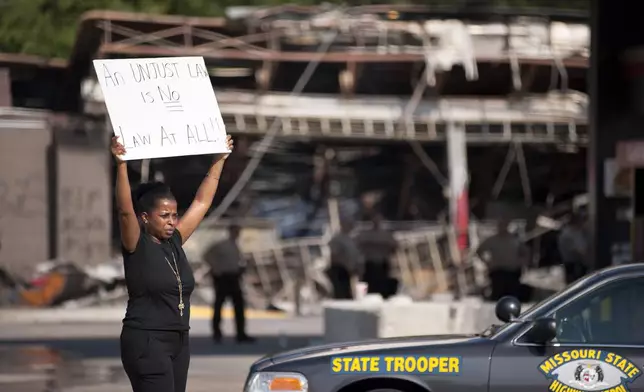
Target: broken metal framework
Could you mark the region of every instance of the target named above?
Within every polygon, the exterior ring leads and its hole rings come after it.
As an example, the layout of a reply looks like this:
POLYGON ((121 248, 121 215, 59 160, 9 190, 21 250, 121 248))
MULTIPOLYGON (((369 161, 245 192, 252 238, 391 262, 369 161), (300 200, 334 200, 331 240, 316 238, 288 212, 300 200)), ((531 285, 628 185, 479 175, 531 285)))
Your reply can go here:
POLYGON ((450 124, 464 125, 469 143, 507 143, 512 141, 534 143, 586 143, 586 96, 577 93, 557 94, 550 96, 528 96, 516 103, 503 99, 444 98, 438 101, 426 101, 419 104, 411 118, 403 124, 399 124, 406 104, 404 100, 392 98, 366 98, 350 100, 304 97, 291 97, 284 94, 266 94, 253 99, 249 93, 237 92, 222 92, 217 95, 226 125, 240 133, 264 134, 275 119, 281 120, 280 135, 287 137, 320 138, 345 138, 383 140, 415 140, 424 142, 444 141, 450 124), (310 108, 308 115, 301 115, 303 107, 310 108), (252 101, 256 107, 242 103, 252 101))
MULTIPOLYGON (((433 15, 424 7, 369 6, 340 9, 317 7, 288 7, 250 12, 239 21, 209 18, 195 18, 166 16, 150 18, 111 12, 90 14, 84 20, 82 34, 95 34, 99 40, 98 57, 203 55, 209 65, 230 73, 241 68, 254 77, 255 90, 243 92, 217 91, 223 115, 230 133, 263 134, 269 127, 272 119, 281 118, 280 135, 289 137, 407 139, 425 141, 444 140, 444 130, 454 123, 467 127, 467 141, 480 143, 518 141, 529 143, 586 143, 586 100, 583 95, 569 90, 569 72, 587 67, 589 46, 588 27, 581 17, 572 22, 542 17, 507 16, 503 22, 485 20, 462 22, 453 15, 433 15), (425 78, 434 97, 440 96, 442 87, 458 67, 464 70, 466 82, 485 78, 480 69, 481 64, 503 64, 511 70, 511 81, 516 97, 512 99, 424 99, 404 125, 399 125, 402 100, 392 100, 388 103, 396 108, 383 117, 374 107, 379 105, 376 98, 369 102, 356 98, 356 87, 365 67, 387 63, 414 64, 417 69, 425 68, 425 78), (299 98, 271 93, 278 63, 314 61, 340 64, 336 82, 340 88, 334 102, 326 98, 311 96, 299 98), (550 90, 562 90, 558 97, 529 95, 535 75, 541 69, 551 73, 550 90), (328 52, 321 54, 313 51, 328 35, 338 33, 328 52), (347 105, 360 110, 343 110, 347 105), (324 106, 324 114, 316 110, 324 106)), ((90 78, 85 87, 98 103, 102 98, 90 78)), ((422 81, 413 71, 408 80, 412 86, 422 81)))
MULTIPOLYGON (((228 133, 261 136, 274 133, 285 138, 408 141, 428 168, 434 164, 418 146, 418 142, 454 142, 453 134, 459 133, 465 142, 480 144, 503 143, 511 147, 511 158, 517 157, 527 204, 531 203, 529 180, 520 144, 582 145, 587 143, 587 97, 573 86, 573 74, 583 74, 588 64, 589 40, 588 27, 584 18, 526 17, 507 14, 503 21, 472 18, 466 24, 455 14, 433 14, 424 7, 374 6, 337 9, 314 7, 284 7, 247 13, 239 21, 164 16, 151 18, 113 13, 94 13, 86 17, 80 34, 91 37, 93 48, 76 48, 77 58, 94 52, 98 57, 185 56, 203 56, 214 75, 236 75, 241 84, 227 83, 228 88, 218 88, 217 97, 228 133), (298 96, 276 92, 275 83, 280 63, 335 63, 337 79, 328 82, 339 87, 335 94, 306 94, 298 96), (358 85, 367 68, 380 65, 395 66, 398 72, 405 72, 414 96, 401 98, 360 92, 358 85), (450 94, 447 85, 461 74, 462 85, 482 81, 500 68, 507 68, 509 94, 502 87, 491 97, 450 94), (314 51, 331 35, 336 36, 326 54, 314 51), (547 95, 536 81, 539 73, 546 74, 547 95), (417 89, 421 83, 429 88, 417 89)), ((452 284, 465 293, 470 285, 462 271, 473 266, 471 260, 464 260, 456 247, 456 231, 472 225, 455 225, 458 205, 451 219, 454 226, 449 254, 439 256, 434 240, 427 242, 429 260, 450 267, 460 265, 459 272, 450 277, 436 276, 434 282, 404 282, 417 289, 436 284, 441 291, 452 284)), ((467 157, 463 157, 449 167, 449 183, 441 185, 450 189, 450 198, 456 201, 467 194, 467 157)), ((87 111, 104 111, 103 97, 95 80, 91 76, 81 84, 87 111)), ((405 262, 398 262, 404 281, 415 275, 404 273, 403 266, 421 257, 405 248, 403 252, 405 262)), ((494 187, 495 196, 500 192, 513 159, 508 159, 494 187)), ((289 280, 280 275, 283 285, 275 296, 290 296, 289 280)), ((271 285, 261 280, 261 291, 266 292, 271 285)), ((266 263, 279 265, 272 255, 266 263)), ((470 245, 476 246, 475 236, 470 235, 470 245)), ((443 268, 434 266, 435 272, 442 274, 443 268)))

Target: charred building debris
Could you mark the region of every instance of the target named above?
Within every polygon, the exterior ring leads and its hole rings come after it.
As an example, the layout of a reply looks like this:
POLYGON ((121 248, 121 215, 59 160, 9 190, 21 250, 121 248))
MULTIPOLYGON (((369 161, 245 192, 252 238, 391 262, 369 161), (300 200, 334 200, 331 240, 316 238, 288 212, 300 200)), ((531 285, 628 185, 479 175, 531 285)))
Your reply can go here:
MULTIPOLYGON (((466 233, 464 246, 474 246, 479 235, 485 236, 485 222, 501 216, 527 222, 526 231, 533 230, 535 219, 585 193, 585 155, 587 139, 587 113, 586 76, 590 43, 587 15, 582 13, 505 11, 494 14, 425 6, 376 5, 351 7, 287 6, 264 9, 232 7, 225 18, 210 18, 146 15, 93 10, 81 19, 76 46, 68 61, 30 66, 46 69, 56 97, 42 94, 28 81, 16 60, 0 54, 0 66, 9 70, 14 105, 69 112, 108 124, 100 90, 90 67, 93 57, 204 56, 228 132, 237 139, 237 155, 229 160, 217 203, 221 202, 253 158, 261 154, 261 162, 223 216, 239 219, 263 219, 274 225, 270 244, 249 244, 249 257, 255 258, 257 297, 289 298, 294 282, 282 272, 301 269, 302 262, 318 265, 323 258, 331 205, 342 213, 364 218, 373 209, 384 215, 406 248, 399 253, 398 263, 403 282, 417 296, 466 284, 466 277, 452 274, 456 260, 464 260, 459 237, 466 233), (314 69, 299 95, 291 94, 307 67, 314 69), (269 132, 275 134, 271 144, 260 146, 269 132), (464 207, 468 218, 456 225, 464 207), (305 246, 300 244, 301 238, 315 238, 305 246), (432 270, 425 275, 415 274, 416 270, 432 270)), ((187 205, 206 163, 200 156, 131 164, 133 182, 161 178, 170 184, 182 205, 187 205)), ((78 259, 82 252, 61 252, 67 245, 58 241, 50 257, 64 255, 78 259)), ((115 225, 106 225, 113 238, 115 225)))
MULTIPOLYGON (((308 191, 315 188, 312 172, 327 149, 341 150, 327 166, 338 172, 333 181, 341 196, 354 199, 381 186, 387 216, 393 220, 410 219, 407 206, 415 199, 428 206, 415 206, 425 220, 434 220, 446 206, 442 186, 432 177, 450 177, 444 145, 452 127, 464 127, 470 157, 490 164, 470 165, 470 194, 483 218, 497 172, 502 169, 509 147, 521 143, 523 154, 517 154, 530 169, 536 155, 551 154, 557 160, 572 160, 582 155, 567 151, 585 149, 586 115, 585 77, 589 37, 585 17, 507 15, 501 20, 487 16, 438 13, 422 6, 371 6, 340 8, 287 6, 270 9, 231 9, 229 19, 210 23, 196 21, 160 26, 156 32, 138 33, 106 18, 95 23, 105 36, 99 52, 106 56, 192 54, 206 56, 225 120, 230 132, 248 138, 251 156, 254 142, 263 137, 277 118, 279 138, 273 143, 247 189, 251 194, 265 193, 270 200, 277 194, 299 195, 306 200, 308 191), (289 95, 306 66, 317 59, 319 63, 300 96, 289 95), (402 173, 417 172, 406 182, 414 185, 411 197, 400 197, 402 173), (319 46, 331 33, 336 35, 326 53, 316 53, 319 46), (413 108, 408 107, 416 86, 427 84, 413 108), (420 143, 431 153, 421 159, 409 143, 420 143), (413 166, 427 167, 428 156, 437 164, 434 173, 413 166), (378 162, 382 169, 371 181, 371 162, 378 162), (407 106, 408 119, 401 120, 407 106), (294 161, 305 165, 290 165, 294 161)), ((552 170, 510 170, 504 193, 520 202, 525 193, 526 175, 532 185, 528 202, 542 204, 551 188, 552 170)), ((584 190, 580 183, 575 190, 556 190, 555 198, 565 198, 584 190)), ((556 168, 570 168, 569 178, 578 178, 579 164, 558 164, 556 168)), ((91 78, 84 81, 84 91, 93 90, 91 78)), ((85 99, 86 104, 103 110, 99 96, 97 106, 85 99)), ((265 200, 255 194, 253 200, 265 200)))

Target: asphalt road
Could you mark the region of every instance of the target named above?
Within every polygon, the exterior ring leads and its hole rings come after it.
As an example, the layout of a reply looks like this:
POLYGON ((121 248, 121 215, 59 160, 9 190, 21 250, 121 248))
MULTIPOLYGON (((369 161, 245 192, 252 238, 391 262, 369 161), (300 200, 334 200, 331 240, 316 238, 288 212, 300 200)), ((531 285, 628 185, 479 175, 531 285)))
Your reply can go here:
MULTIPOLYGON (((80 323, 76 322, 54 323, 1 323, 0 328, 0 389, 4 392, 109 392, 130 391, 128 381, 120 365, 118 338, 121 326, 119 322, 80 323)), ((207 320, 194 320, 191 326, 191 350, 192 354, 188 385, 188 392, 216 392, 241 391, 250 363, 269 353, 305 346, 321 342, 323 323, 320 317, 302 318, 270 319, 251 319, 247 321, 249 333, 258 338, 258 343, 251 345, 236 345, 231 338, 218 345, 210 340, 210 326, 207 320)), ((233 329, 232 320, 224 320, 223 333, 232 337, 233 329)))

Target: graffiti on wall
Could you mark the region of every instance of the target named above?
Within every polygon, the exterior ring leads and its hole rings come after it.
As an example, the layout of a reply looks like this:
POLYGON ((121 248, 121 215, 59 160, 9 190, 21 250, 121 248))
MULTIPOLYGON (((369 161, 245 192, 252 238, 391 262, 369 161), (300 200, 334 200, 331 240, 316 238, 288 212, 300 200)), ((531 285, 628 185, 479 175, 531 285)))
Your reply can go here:
POLYGON ((23 218, 28 219, 45 217, 47 213, 47 205, 46 184, 44 176, 40 175, 31 174, 22 177, 14 178, 0 178, 0 218, 10 217, 15 218, 23 218))
POLYGON ((107 203, 105 191, 99 187, 89 185, 87 186, 64 186, 60 188, 59 197, 59 208, 58 230, 60 253, 66 258, 73 261, 84 263, 105 257, 109 252, 109 225, 107 221, 107 203))

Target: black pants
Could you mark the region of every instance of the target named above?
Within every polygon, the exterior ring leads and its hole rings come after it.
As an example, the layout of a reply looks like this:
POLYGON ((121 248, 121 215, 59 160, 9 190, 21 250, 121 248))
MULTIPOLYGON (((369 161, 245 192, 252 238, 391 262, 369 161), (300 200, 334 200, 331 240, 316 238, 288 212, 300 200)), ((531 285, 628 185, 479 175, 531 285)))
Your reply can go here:
POLYGON ((332 285, 334 299, 353 299, 353 293, 351 285, 351 277, 347 269, 341 266, 337 265, 331 265, 327 270, 327 275, 332 285))
POLYGON ((120 338, 121 359, 124 369, 130 380, 134 392, 185 392, 190 358, 189 336, 188 331, 153 331, 123 327, 120 338))
POLYGON ((397 289, 395 280, 391 278, 389 260, 366 260, 365 265, 365 269, 362 280, 368 285, 367 292, 380 294, 385 300, 396 293, 397 289))
POLYGON ((513 296, 517 298, 520 298, 521 285, 520 281, 521 275, 521 270, 519 270, 489 269, 489 278, 492 290, 490 298, 491 300, 496 301, 504 296, 513 296))
POLYGON ((586 265, 581 261, 573 261, 571 262, 564 262, 565 280, 567 285, 572 283, 586 275, 587 271, 586 265))
POLYGON ((221 337, 221 331, 220 327, 221 321, 221 313, 223 305, 228 297, 232 300, 234 309, 236 330, 237 337, 242 337, 246 336, 245 329, 245 303, 241 286, 241 273, 228 273, 226 274, 212 275, 215 291, 215 298, 213 308, 212 330, 215 337, 221 337))

